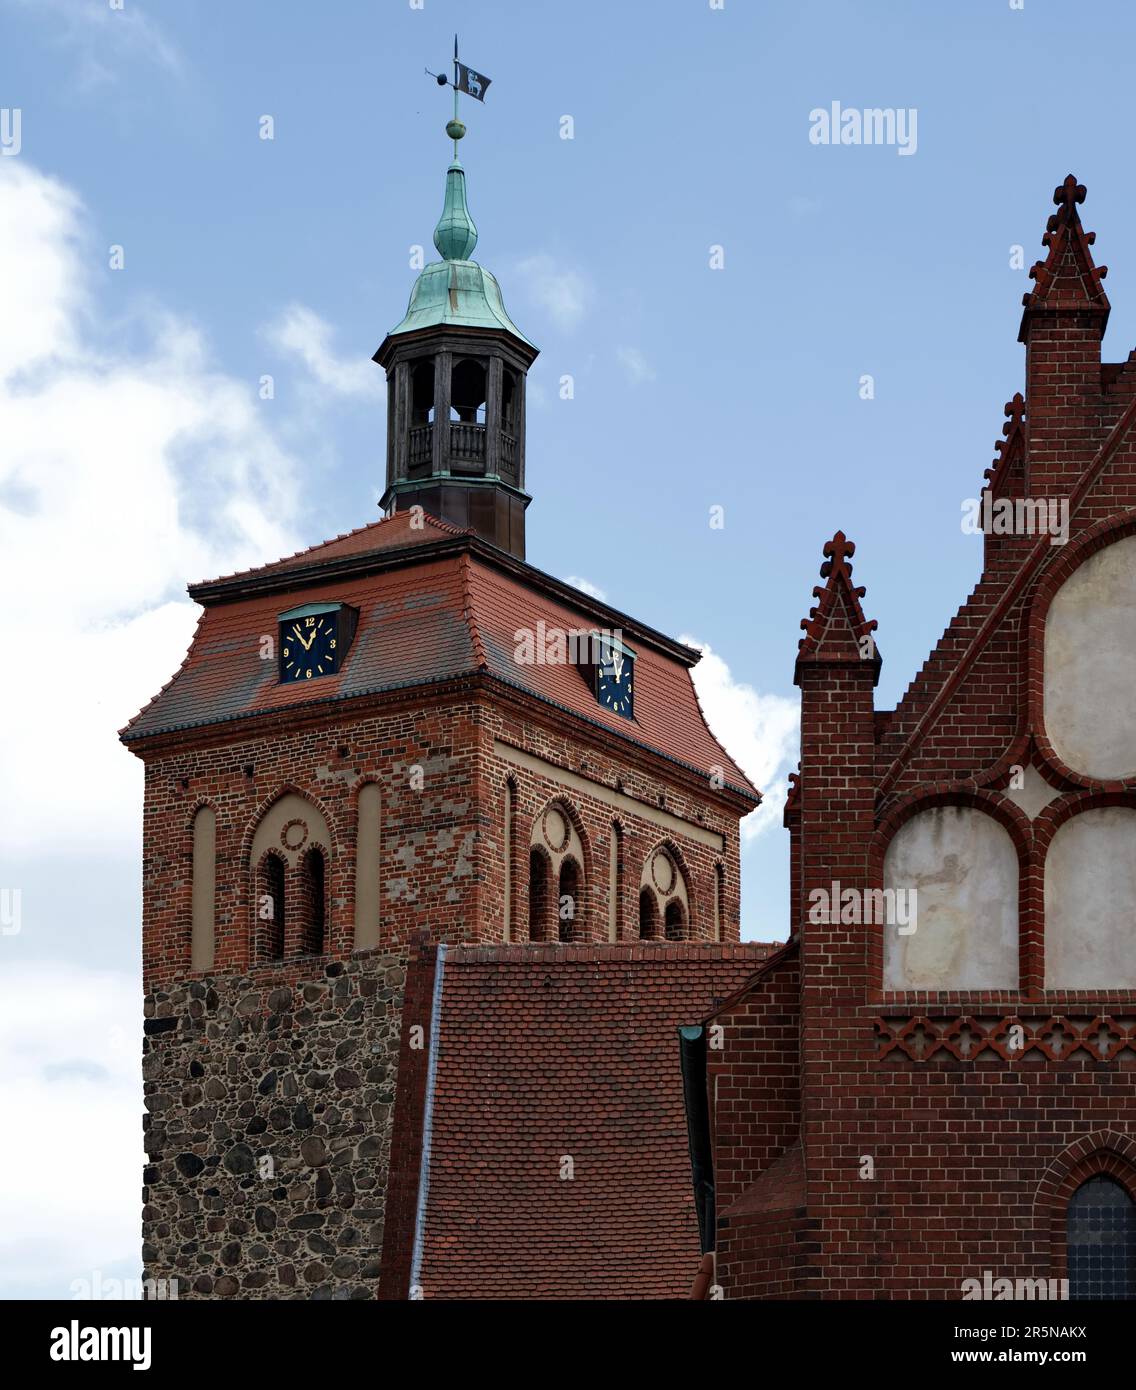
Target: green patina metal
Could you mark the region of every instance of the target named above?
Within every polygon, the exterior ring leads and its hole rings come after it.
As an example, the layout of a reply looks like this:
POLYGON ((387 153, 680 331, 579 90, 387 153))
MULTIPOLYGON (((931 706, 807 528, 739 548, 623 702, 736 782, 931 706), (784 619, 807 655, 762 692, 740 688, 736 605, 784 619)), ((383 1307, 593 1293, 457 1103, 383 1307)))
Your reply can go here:
POLYGON ((423 269, 413 287, 406 316, 391 332, 392 336, 440 325, 503 329, 522 342, 534 347, 511 320, 505 308, 500 288, 494 276, 470 258, 476 246, 478 234, 467 205, 464 168, 455 158, 447 172, 444 208, 434 233, 434 243, 443 260, 429 264, 423 269))

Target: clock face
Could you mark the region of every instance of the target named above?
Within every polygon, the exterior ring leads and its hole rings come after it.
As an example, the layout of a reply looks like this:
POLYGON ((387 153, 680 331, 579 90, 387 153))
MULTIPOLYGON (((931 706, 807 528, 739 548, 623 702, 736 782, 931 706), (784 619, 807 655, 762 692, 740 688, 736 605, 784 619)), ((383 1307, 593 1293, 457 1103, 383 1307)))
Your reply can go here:
POLYGON ((605 644, 602 661, 596 666, 596 695, 601 705, 625 717, 631 718, 633 714, 633 657, 611 644, 605 644))
POLYGON ((337 613, 324 613, 313 616, 286 619, 280 626, 281 659, 280 664, 282 682, 288 682, 312 680, 337 671, 339 658, 337 613))

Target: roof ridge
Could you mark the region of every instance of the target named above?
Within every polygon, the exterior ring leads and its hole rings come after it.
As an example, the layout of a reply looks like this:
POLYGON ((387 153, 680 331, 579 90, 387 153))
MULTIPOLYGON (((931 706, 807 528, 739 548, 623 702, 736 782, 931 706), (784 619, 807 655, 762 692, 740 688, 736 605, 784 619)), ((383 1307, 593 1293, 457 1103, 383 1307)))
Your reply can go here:
POLYGON ((161 687, 116 733, 121 739, 165 693, 186 669, 195 644, 205 617, 205 609, 201 608, 198 613, 193 634, 180 664, 161 687))
POLYGON ((472 590, 472 565, 470 556, 467 551, 460 558, 461 584, 464 607, 463 612, 470 634, 478 669, 487 669, 488 661, 475 614, 472 590))
MULTIPOLYGON (((953 692, 961 683, 1002 621, 1042 567, 1043 558, 1052 552, 1049 535, 1041 535, 1006 583, 962 653, 921 715, 878 784, 878 793, 889 792, 921 741, 953 692)), ((1073 519, 1136 418, 1136 395, 1134 395, 1074 487, 1069 498, 1069 517, 1073 519)), ((981 579, 975 594, 985 581, 981 579)), ((969 604, 969 599, 955 620, 969 604)))
POLYGON ((696 684, 693 679, 692 668, 687 667, 685 672, 695 699, 695 704, 712 741, 722 754, 725 759, 731 763, 743 773, 749 787, 758 797, 757 806, 764 800, 764 793, 750 777, 748 773, 734 757, 718 737, 703 708, 696 684))
MULTIPOLYGON (((254 576, 264 571, 270 571, 370 531, 377 531, 412 515, 413 508, 403 512, 396 512, 302 548, 289 555, 248 568, 189 584, 190 589, 226 582, 235 579, 254 576)), ((430 526, 447 534, 458 536, 474 533, 472 528, 460 528, 422 509, 423 516, 430 526)), ((426 529, 420 526, 416 527, 412 518, 407 525, 407 530, 426 529)))
POLYGON ((698 1021, 704 1025, 719 1017, 749 992, 757 982, 772 972, 781 964, 797 953, 799 946, 799 936, 794 934, 775 951, 766 957, 752 974, 731 994, 722 999, 712 1011, 698 1021))

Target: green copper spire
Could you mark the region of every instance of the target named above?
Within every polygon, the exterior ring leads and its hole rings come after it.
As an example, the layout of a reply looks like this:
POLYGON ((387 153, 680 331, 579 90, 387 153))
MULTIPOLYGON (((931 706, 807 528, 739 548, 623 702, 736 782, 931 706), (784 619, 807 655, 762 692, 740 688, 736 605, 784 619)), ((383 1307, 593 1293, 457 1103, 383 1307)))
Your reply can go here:
POLYGON ((447 261, 466 261, 470 259, 477 243, 478 233, 467 206, 465 176, 462 166, 455 157, 447 172, 444 206, 433 236, 434 244, 441 256, 447 261))
MULTIPOLYGON (((471 259, 479 237, 467 205, 465 172, 456 155, 447 172, 444 206, 432 240, 443 260, 426 265, 415 282, 406 315, 389 336, 440 325, 503 329, 528 347, 533 347, 506 313, 499 285, 493 275, 471 259)), ((460 122, 452 121, 447 126, 447 132, 456 142, 466 132, 460 122)))

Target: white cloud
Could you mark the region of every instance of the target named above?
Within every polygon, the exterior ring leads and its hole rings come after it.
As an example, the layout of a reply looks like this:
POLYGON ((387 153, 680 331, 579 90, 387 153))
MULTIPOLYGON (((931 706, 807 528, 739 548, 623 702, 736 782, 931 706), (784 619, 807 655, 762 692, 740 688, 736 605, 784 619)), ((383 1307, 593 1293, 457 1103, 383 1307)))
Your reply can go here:
POLYGON ((583 272, 566 266, 546 253, 539 253, 519 261, 516 267, 516 274, 529 301, 550 315, 556 325, 565 330, 574 329, 581 321, 587 312, 593 297, 592 283, 583 272))
POLYGON ((280 351, 299 359, 319 385, 340 395, 376 395, 383 380, 382 372, 371 360, 362 356, 341 357, 336 355, 331 344, 333 330, 329 324, 306 306, 293 304, 275 321, 263 330, 264 337, 280 351))
POLYGON ((617 360, 631 383, 636 385, 655 380, 656 376, 656 371, 640 350, 629 346, 620 346, 616 352, 617 360))
POLYGON ((141 765, 117 743, 116 730, 169 679, 185 654, 198 610, 184 598, 185 577, 206 578, 293 551, 294 463, 275 438, 254 388, 214 371, 199 334, 174 318, 149 312, 136 315, 148 348, 132 355, 107 346, 91 328, 86 276, 97 260, 82 256, 83 211, 76 197, 20 160, 0 160, 0 243, 6 246, 6 270, 0 281, 0 383, 0 585, 9 597, 4 608, 4 719, 0 726, 5 795, 0 801, 0 837, 11 855, 44 853, 45 846, 135 848, 140 828, 141 765))
POLYGON ((679 639, 704 653, 692 673, 697 694, 709 725, 721 743, 763 793, 763 804, 741 822, 743 839, 751 841, 780 820, 787 792, 787 774, 796 768, 799 755, 799 702, 773 694, 762 694, 749 685, 734 679, 726 662, 707 645, 688 635, 679 639))
POLYGON ((7 964, 0 974, 0 1111, 5 1117, 6 1141, 0 1145, 0 1298, 26 1297, 32 1289, 49 1296, 68 1297, 69 1282, 126 1262, 140 1273, 139 1198, 143 1162, 141 1064, 136 1028, 123 1025, 138 1018, 140 997, 137 981, 114 971, 89 971, 62 964, 7 964))
POLYGON ((180 75, 183 67, 181 56, 156 23, 141 10, 135 0, 129 0, 119 8, 112 9, 107 0, 22 0, 23 5, 37 16, 46 18, 51 27, 52 37, 57 43, 74 51, 78 60, 78 84, 84 91, 116 82, 125 63, 138 59, 152 63, 171 75, 180 75))
POLYGON ((600 601, 606 601, 606 592, 585 578, 573 575, 565 576, 565 582, 586 594, 600 601))

